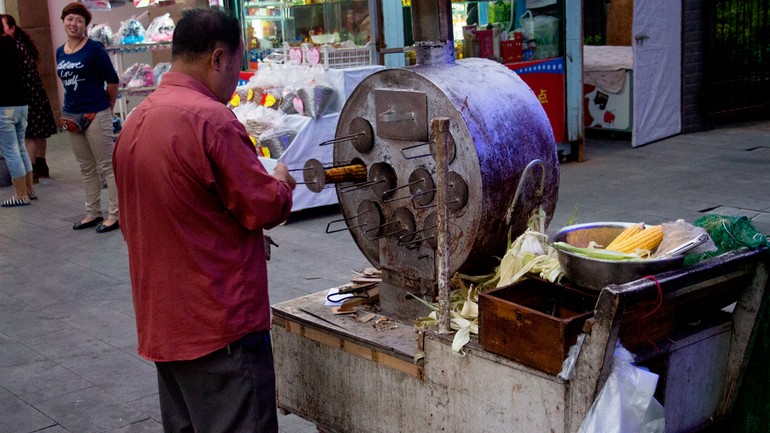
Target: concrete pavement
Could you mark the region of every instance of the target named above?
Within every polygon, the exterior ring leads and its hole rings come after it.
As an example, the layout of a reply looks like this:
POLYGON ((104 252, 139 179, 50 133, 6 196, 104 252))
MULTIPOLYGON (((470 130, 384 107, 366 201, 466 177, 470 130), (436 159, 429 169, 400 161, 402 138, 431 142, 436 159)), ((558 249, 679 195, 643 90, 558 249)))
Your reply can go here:
MULTIPOLYGON (((83 216, 83 194, 76 161, 61 134, 49 139, 48 158, 52 178, 36 186, 40 199, 25 208, 0 208, 0 433, 84 433, 97 432, 126 433, 161 432, 154 366, 136 355, 136 340, 126 248, 119 232, 99 234, 92 230, 72 231, 71 224, 83 216)), ((553 232, 570 221, 641 221, 656 223, 682 218, 690 222, 706 212, 749 216, 763 233, 770 233, 770 122, 760 122, 674 137, 633 150, 625 141, 587 140, 585 162, 562 164, 559 200, 549 231, 553 232)), ((347 233, 325 234, 326 223, 341 216, 335 206, 294 213, 288 223, 269 232, 278 244, 269 265, 271 302, 277 303, 348 282, 351 270, 369 265, 347 233)), ((315 427, 297 416, 280 416, 280 430, 285 433, 315 432, 315 427)), ((12 196, 12 188, 0 188, 0 197, 12 196)))

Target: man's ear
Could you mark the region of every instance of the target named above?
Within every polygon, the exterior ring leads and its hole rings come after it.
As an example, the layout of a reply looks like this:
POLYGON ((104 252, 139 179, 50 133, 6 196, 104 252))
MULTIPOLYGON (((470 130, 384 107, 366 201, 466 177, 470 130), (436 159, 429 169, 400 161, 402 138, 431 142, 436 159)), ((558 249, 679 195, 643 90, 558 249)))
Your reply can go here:
POLYGON ((218 47, 213 50, 211 57, 211 68, 219 72, 224 65, 225 57, 225 51, 220 47, 218 47))

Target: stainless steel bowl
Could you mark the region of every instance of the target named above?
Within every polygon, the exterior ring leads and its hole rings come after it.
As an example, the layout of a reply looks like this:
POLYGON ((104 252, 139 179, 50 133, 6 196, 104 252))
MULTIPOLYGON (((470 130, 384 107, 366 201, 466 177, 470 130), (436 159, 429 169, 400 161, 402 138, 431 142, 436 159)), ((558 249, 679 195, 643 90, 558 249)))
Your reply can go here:
MULTIPOLYGON (((568 252, 557 250, 559 263, 566 277, 572 282, 582 287, 594 290, 599 290, 610 284, 623 284, 649 275, 653 275, 681 267, 684 259, 684 255, 663 259, 628 261, 613 261, 588 258, 568 252)), ((569 226, 560 230, 552 236, 552 242, 564 242, 577 247, 587 247, 590 241, 603 245, 607 245, 624 229, 633 224, 622 222, 596 222, 569 226)))

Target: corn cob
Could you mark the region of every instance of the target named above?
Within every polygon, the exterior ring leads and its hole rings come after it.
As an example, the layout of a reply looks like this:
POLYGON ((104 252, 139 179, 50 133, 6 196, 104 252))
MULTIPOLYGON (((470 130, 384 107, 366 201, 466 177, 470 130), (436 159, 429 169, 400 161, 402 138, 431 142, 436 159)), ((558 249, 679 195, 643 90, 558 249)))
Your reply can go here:
POLYGON ((641 251, 640 256, 648 255, 658 247, 663 238, 662 226, 657 225, 648 227, 613 247, 613 250, 625 253, 629 253, 641 251))
POLYGON ((629 238, 644 229, 644 223, 640 221, 640 223, 630 226, 624 230, 609 244, 604 248, 610 250, 614 250, 617 245, 624 240, 629 238))

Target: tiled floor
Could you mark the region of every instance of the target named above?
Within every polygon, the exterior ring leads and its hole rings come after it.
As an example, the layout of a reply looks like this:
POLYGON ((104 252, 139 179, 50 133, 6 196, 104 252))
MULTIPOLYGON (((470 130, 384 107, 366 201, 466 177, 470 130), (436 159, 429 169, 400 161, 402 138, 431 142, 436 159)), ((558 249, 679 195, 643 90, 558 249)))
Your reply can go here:
MULTIPOLYGON (((126 248, 119 232, 71 231, 71 223, 81 217, 83 196, 75 159, 60 135, 49 140, 49 161, 52 179, 38 185, 39 200, 24 208, 0 209, 0 433, 161 432, 154 366, 135 355, 135 333, 126 248)), ((626 142, 589 140, 586 146, 587 162, 562 164, 559 200, 549 231, 554 231, 570 221, 643 221, 653 223, 681 218, 692 221, 706 211, 750 216, 759 230, 770 233, 770 122, 761 122, 675 137, 632 150, 626 142)), ((275 248, 269 266, 272 303, 276 303, 345 283, 352 270, 368 265, 347 232, 324 234, 328 221, 341 217, 335 206, 296 213, 288 223, 269 232, 281 247, 275 248)), ((313 425, 295 416, 279 416, 282 433, 316 432, 313 425)), ((11 196, 12 188, 0 188, 0 197, 11 196)))

